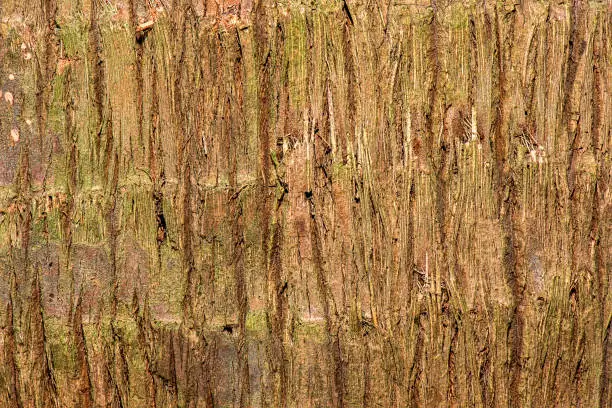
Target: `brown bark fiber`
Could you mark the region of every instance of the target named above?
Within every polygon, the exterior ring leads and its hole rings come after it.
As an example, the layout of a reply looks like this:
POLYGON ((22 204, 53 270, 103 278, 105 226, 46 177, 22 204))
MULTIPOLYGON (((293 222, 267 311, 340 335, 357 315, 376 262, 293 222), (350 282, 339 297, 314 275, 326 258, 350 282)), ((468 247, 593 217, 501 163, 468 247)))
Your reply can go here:
POLYGON ((611 321, 612 211, 610 144, 612 137, 612 9, 604 1, 419 1, 123 0, 0 1, 0 406, 13 408, 312 407, 609 407, 612 403, 611 321))

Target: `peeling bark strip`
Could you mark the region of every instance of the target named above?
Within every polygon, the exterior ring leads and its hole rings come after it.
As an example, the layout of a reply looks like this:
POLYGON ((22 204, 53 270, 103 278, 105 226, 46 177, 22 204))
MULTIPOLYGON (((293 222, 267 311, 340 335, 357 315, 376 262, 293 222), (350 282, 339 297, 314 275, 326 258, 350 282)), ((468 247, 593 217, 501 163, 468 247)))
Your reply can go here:
POLYGON ((570 164, 567 172, 568 186, 571 194, 574 188, 574 174, 576 163, 576 150, 580 145, 581 135, 578 124, 580 119, 579 114, 580 97, 575 94, 575 88, 580 89, 581 82, 578 77, 582 76, 580 70, 581 60, 587 46, 584 36, 586 13, 585 6, 582 0, 574 0, 570 10, 570 29, 568 49, 568 56, 565 81, 563 105, 563 118, 562 123, 567 129, 568 141, 571 147, 569 160, 570 164), (578 79, 578 87, 575 86, 578 79))
POLYGON ((249 311, 244 249, 245 244, 242 200, 240 196, 241 192, 237 184, 238 155, 237 146, 240 140, 244 137, 243 98, 244 81, 243 80, 242 49, 238 32, 236 31, 235 39, 237 50, 233 68, 234 90, 237 103, 232 106, 230 129, 230 141, 228 145, 229 175, 228 174, 231 195, 229 199, 231 207, 232 231, 232 245, 235 293, 237 303, 238 321, 237 345, 238 363, 237 373, 238 391, 238 404, 239 408, 245 408, 251 406, 250 390, 249 357, 246 328, 247 316, 249 311))
POLYGON ((506 280, 512 294, 512 302, 507 332, 509 352, 509 368, 508 401, 509 406, 522 406, 523 393, 521 392, 525 318, 524 240, 521 222, 520 197, 514 170, 510 166, 509 159, 512 152, 511 138, 514 132, 511 122, 512 98, 510 85, 514 79, 511 73, 511 66, 513 59, 513 45, 512 40, 516 22, 516 10, 504 15, 497 7, 495 13, 495 21, 498 62, 499 115, 494 122, 494 141, 500 222, 503 233, 503 266, 506 280))
POLYGON ((332 400, 332 406, 340 408, 345 406, 345 376, 343 367, 338 324, 338 315, 329 285, 327 281, 324 263, 324 258, 321 252, 321 239, 317 220, 316 209, 313 196, 309 198, 310 216, 311 244, 312 245, 313 259, 319 294, 323 309, 323 314, 325 325, 327 351, 331 359, 333 377, 332 400))
POLYGON ((78 407, 89 408, 94 406, 92 394, 92 388, 87 347, 83 326, 82 309, 82 294, 79 294, 73 319, 72 318, 74 342, 77 353, 76 366, 77 385, 78 407))
POLYGON ((3 336, 3 347, 2 364, 6 369, 4 373, 6 383, 4 392, 6 392, 6 395, 2 395, 2 399, 8 408, 23 408, 20 385, 20 370, 17 364, 17 352, 14 323, 12 293, 7 304, 6 317, 6 321, 3 336))
MULTIPOLYGON (((117 211, 117 199, 120 169, 118 149, 110 149, 114 151, 113 169, 112 177, 108 191, 109 198, 106 204, 106 222, 108 233, 108 240, 110 263, 111 290, 110 295, 110 332, 111 338, 103 341, 106 357, 105 366, 108 371, 107 378, 107 392, 112 402, 112 408, 124 408, 127 403, 127 390, 129 378, 123 345, 123 339, 119 336, 116 324, 119 302, 118 293, 119 289, 118 268, 118 239, 119 233, 117 211)), ((112 138, 106 142, 112 144, 112 138)))
POLYGON ((102 45, 101 32, 99 23, 100 15, 99 10, 100 4, 100 0, 91 0, 89 27, 89 56, 91 65, 93 68, 93 95, 92 102, 95 114, 94 127, 95 136, 94 140, 95 142, 94 159, 96 163, 100 163, 100 158, 102 142, 102 136, 104 121, 104 106, 106 95, 105 62, 102 53, 102 45))
POLYGON ((242 208, 241 204, 235 203, 233 227, 233 241, 235 292, 238 305, 238 331, 237 335, 238 363, 238 385, 239 389, 238 394, 239 407, 244 408, 250 406, 250 382, 249 373, 248 346, 246 332, 246 323, 248 311, 248 305, 247 290, 244 266, 244 236, 242 216, 242 208))
MULTIPOLYGON (((314 58, 315 40, 316 36, 315 27, 316 21, 307 16, 305 24, 306 28, 307 44, 310 50, 307 75, 309 94, 310 112, 313 117, 306 117, 307 125, 305 130, 309 132, 306 136, 310 157, 306 157, 307 161, 312 161, 306 170, 307 188, 305 195, 308 204, 309 216, 310 242, 317 287, 325 325, 325 343, 327 355, 327 363, 331 377, 328 381, 331 385, 330 389, 331 397, 330 406, 341 408, 346 405, 345 375, 342 357, 339 321, 339 317, 331 288, 328 282, 325 259, 323 252, 323 239, 319 228, 320 216, 317 212, 317 205, 323 203, 323 190, 317 185, 331 185, 332 181, 325 169, 328 165, 327 159, 332 159, 333 150, 324 137, 331 137, 330 118, 321 119, 319 115, 327 115, 332 106, 326 106, 328 98, 324 89, 320 94, 324 105, 322 109, 317 106, 319 102, 315 96, 315 84, 318 68, 314 58), (321 138, 318 127, 321 120, 326 128, 321 138), (320 140, 326 147, 321 147, 320 140), (315 139, 315 133, 320 139, 315 139)), ((326 80, 321 81, 327 85, 326 80)))
POLYGON ((261 245, 263 250, 262 257, 264 270, 268 270, 268 244, 270 232, 270 196, 267 187, 270 182, 270 164, 269 160, 270 148, 270 118, 272 110, 271 91, 271 75, 272 69, 271 52, 268 29, 268 25, 270 20, 267 14, 267 0, 258 1, 255 11, 255 18, 254 37, 256 41, 256 56, 255 60, 258 65, 258 108, 259 170, 257 175, 260 186, 260 192, 264 198, 261 201, 261 245))
POLYGON ((343 27, 342 34, 343 41, 342 50, 344 57, 344 68, 347 84, 347 98, 346 103, 347 105, 345 127, 345 137, 341 137, 341 143, 343 147, 342 154, 343 160, 346 161, 349 150, 349 144, 352 148, 355 139, 357 99, 357 87, 355 69, 355 63, 353 53, 354 46, 352 36, 354 35, 352 30, 353 22, 352 17, 349 11, 346 2, 344 2, 343 10, 345 11, 347 18, 343 27))
POLYGON ((145 297, 143 309, 143 314, 140 313, 139 299, 136 293, 134 293, 132 308, 133 313, 138 329, 138 343, 142 351, 145 366, 146 382, 147 401, 146 408, 157 408, 158 395, 155 379, 152 356, 154 355, 154 345, 152 341, 153 331, 151 326, 150 313, 148 298, 145 297))
POLYGON ((410 408, 416 408, 424 405, 423 402, 421 389, 422 385, 424 347, 425 347, 424 338, 425 333, 424 322, 426 315, 424 311, 425 306, 421 303, 420 308, 422 310, 416 310, 417 314, 414 318, 413 323, 417 332, 413 358, 412 361, 409 372, 409 389, 408 393, 410 408))
POLYGON ((479 370, 478 377, 481 393, 481 400, 485 408, 494 407, 494 399, 491 393, 491 384, 490 380, 491 372, 491 363, 489 355, 490 352, 489 347, 488 336, 487 339, 482 350, 479 351, 479 370))
POLYGON ((113 118, 112 109, 113 108, 109 109, 108 118, 106 119, 105 134, 105 145, 103 161, 103 184, 105 191, 109 188, 109 183, 112 183, 112 179, 113 175, 111 171, 112 162, 114 149, 114 137, 113 118))
POLYGON ((146 38, 146 33, 140 32, 139 27, 140 22, 137 14, 138 0, 129 0, 130 21, 132 29, 135 35, 135 42, 134 46, 135 54, 135 79, 137 88, 136 89, 136 106, 138 130, 138 144, 141 148, 143 157, 145 152, 145 147, 143 130, 144 124, 144 104, 143 100, 144 88, 143 68, 144 52, 144 42, 146 38))
POLYGON ((407 201, 407 212, 406 245, 405 243, 406 251, 406 269, 404 272, 408 275, 407 280, 407 286, 405 289, 407 295, 406 304, 406 311, 409 311, 409 296, 412 296, 413 290, 413 281, 412 276, 415 266, 415 204, 416 190, 414 178, 411 177, 409 189, 407 190, 408 194, 407 201))
POLYGON ((154 53, 151 57, 151 98, 150 115, 149 152, 148 164, 152 183, 152 198, 155 210, 156 236, 157 263, 156 268, 160 273, 162 269, 162 244, 166 241, 168 233, 166 219, 164 212, 164 196, 163 191, 166 181, 164 167, 164 154, 161 137, 160 120, 160 114, 158 80, 158 65, 154 53))
POLYGON ((57 388, 53 370, 52 362, 46 350, 47 338, 44 319, 42 299, 42 292, 40 282, 40 271, 37 269, 32 282, 32 287, 28 310, 29 320, 28 344, 30 353, 29 358, 30 363, 29 374, 31 380, 34 387, 34 407, 39 408, 57 408, 60 406, 57 393, 57 388))
MULTIPOLYGON (((432 4, 433 13, 430 25, 430 41, 428 51, 428 56, 427 61, 429 65, 428 70, 433 73, 433 78, 428 88, 428 108, 425 114, 425 156, 430 161, 430 165, 436 164, 434 161, 438 156, 434 150, 435 141, 436 139, 437 127, 440 123, 440 114, 436 108, 436 104, 438 103, 437 96, 439 92, 438 88, 443 84, 440 83, 439 38, 438 40, 439 33, 438 20, 437 16, 438 8, 434 0, 432 4)), ((437 203, 437 213, 441 212, 437 203)))
POLYGON ((585 38, 587 12, 586 7, 581 0, 575 0, 571 8, 569 45, 564 97, 562 122, 566 128, 569 148, 569 162, 566 175, 570 199, 570 227, 572 232, 571 247, 571 267, 573 276, 578 272, 581 247, 580 227, 581 197, 582 188, 581 183, 576 183, 576 173, 578 164, 581 160, 581 156, 587 145, 584 139, 587 135, 581 128, 580 112, 581 98, 579 92, 581 92, 585 68, 583 58, 587 46, 585 38))
POLYGON ((196 298, 196 266, 194 258, 192 231, 192 138, 191 129, 187 125, 191 115, 191 111, 188 105, 188 99, 184 97, 183 86, 192 87, 184 65, 187 54, 187 48, 189 21, 192 11, 190 6, 186 3, 178 6, 172 24, 181 31, 175 54, 176 60, 172 68, 172 74, 174 78, 174 103, 172 116, 176 141, 176 170, 179 176, 178 197, 179 230, 182 272, 184 284, 182 306, 183 318, 188 325, 192 326, 194 322, 194 309, 196 298))
POLYGON ((183 298, 183 310, 184 318, 189 321, 194 318, 195 286, 196 282, 195 277, 196 270, 193 252, 191 226, 192 222, 191 199, 191 166, 188 162, 184 170, 184 175, 183 186, 181 189, 181 206, 182 210, 181 219, 181 231, 182 268, 185 278, 185 290, 183 298))
MULTIPOLYGON (((268 187, 271 181, 270 160, 270 139, 271 121, 273 109, 273 97, 272 78, 274 67, 274 57, 272 53, 270 28, 271 20, 268 1, 264 0, 258 2, 254 11, 255 16, 254 37, 256 41, 255 60, 258 65, 258 90, 257 94, 258 104, 259 171, 257 175, 261 197, 260 207, 262 261, 263 269, 266 273, 266 309, 269 344, 267 352, 268 374, 266 394, 270 395, 269 404, 285 408, 287 392, 285 386, 286 376, 282 366, 285 358, 282 332, 284 327, 283 317, 278 313, 283 311, 277 291, 280 277, 280 258, 281 232, 275 230, 281 227, 276 226, 271 213, 274 199, 268 187)), ((280 211, 281 201, 278 205, 280 211)))
POLYGON ((78 144, 78 135, 76 131, 74 99, 72 88, 72 70, 69 66, 64 75, 65 109, 65 129, 66 143, 69 147, 69 151, 67 163, 67 178, 66 187, 67 193, 64 212, 62 210, 62 229, 64 241, 63 254, 65 260, 63 272, 68 274, 70 278, 69 295, 69 324, 71 321, 74 308, 74 268, 72 262, 72 249, 73 243, 72 226, 75 208, 75 201, 77 196, 78 144))
POLYGON ((457 320, 452 323, 453 327, 448 359, 448 388, 447 399, 451 408, 455 408, 458 407, 457 398, 457 384, 456 362, 457 344, 457 339, 459 330, 457 320))
POLYGON ((38 140, 39 148, 42 150, 45 137, 46 139, 48 114, 50 99, 51 84, 56 71, 58 40, 56 33, 57 21, 57 11, 58 9, 56 0, 40 0, 41 6, 41 18, 44 29, 44 55, 37 55, 35 60, 36 64, 36 108, 38 131, 38 140))
POLYGON ((281 255, 283 248, 283 237, 282 227, 284 222, 282 213, 283 201, 282 197, 276 201, 276 207, 272 224, 272 235, 270 240, 268 270, 267 276, 269 313, 268 317, 269 323, 270 349, 268 358, 271 368, 273 397, 272 401, 274 406, 283 407, 288 407, 289 385, 289 378, 288 353, 285 341, 286 337, 288 308, 287 301, 288 297, 287 282, 283 277, 283 272, 281 255))
MULTIPOLYGON (((119 235, 117 215, 117 198, 120 169, 118 152, 115 151, 112 169, 112 177, 109 188, 109 197, 106 206, 106 221, 108 232, 108 242, 110 262, 110 275, 111 281, 110 306, 111 324, 114 324, 117 316, 118 300, 118 286, 119 286, 117 274, 118 270, 117 263, 117 258, 118 236, 119 235)), ((113 143, 111 138, 107 143, 113 143)))

